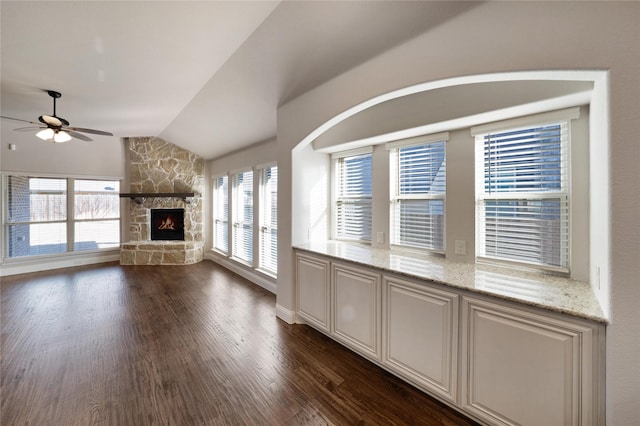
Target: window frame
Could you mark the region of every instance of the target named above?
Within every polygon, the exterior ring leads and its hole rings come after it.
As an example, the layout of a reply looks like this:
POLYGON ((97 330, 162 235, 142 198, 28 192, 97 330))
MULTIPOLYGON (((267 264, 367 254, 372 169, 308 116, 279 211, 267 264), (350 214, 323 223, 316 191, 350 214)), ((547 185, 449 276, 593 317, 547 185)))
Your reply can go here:
MULTIPOLYGON (((45 257, 60 257, 81 254, 113 251, 119 250, 122 238, 122 231, 121 227, 122 221, 120 200, 119 196, 121 179, 112 177, 70 176, 13 172, 6 172, 1 174, 2 186, 2 199, 3 203, 2 214, 3 237, 2 246, 2 262, 16 262, 45 257), (9 194, 9 181, 11 177, 30 179, 50 179, 61 180, 65 182, 64 198, 65 212, 64 219, 37 221, 10 221, 9 210, 11 206, 9 194), (53 223, 64 224, 65 230, 65 241, 58 243, 65 247, 64 251, 14 256, 10 257, 9 227, 19 225, 55 224, 53 223), (76 194, 75 181, 102 181, 110 183, 117 183, 118 187, 113 190, 118 199, 117 217, 82 219, 76 218, 76 194), (117 241, 111 247, 84 249, 76 247, 76 225, 78 224, 102 221, 110 221, 117 222, 117 241)), ((29 204, 31 204, 31 193, 29 189, 29 204)))
POLYGON ((275 162, 264 165, 257 166, 256 169, 259 173, 259 201, 258 206, 259 212, 258 227, 259 231, 258 242, 258 269, 272 275, 277 275, 277 239, 278 231, 277 220, 278 202, 277 198, 278 194, 277 184, 278 180, 278 167, 275 162), (269 250, 265 250, 265 236, 269 235, 272 240, 274 233, 275 231, 275 243, 271 241, 269 250), (271 171, 271 178, 268 183, 265 180, 267 171, 271 171), (275 207, 272 197, 275 193, 275 207), (275 169, 275 182, 273 179, 275 169), (272 188, 275 184, 275 190, 272 188))
MULTIPOLYGON (((475 234, 476 242, 476 261, 482 263, 492 263, 523 267, 569 276, 571 272, 572 249, 571 236, 572 221, 571 216, 571 177, 573 173, 571 166, 571 121, 580 117, 580 107, 566 109, 511 119, 470 128, 475 141, 475 173, 476 187, 475 191, 476 219, 475 234), (560 189, 555 191, 525 191, 521 190, 505 192, 500 191, 493 193, 485 191, 484 140, 485 136, 491 134, 501 134, 529 129, 541 128, 556 125, 561 125, 560 133, 561 137, 560 146, 560 189), (483 221, 481 215, 481 211, 487 200, 498 202, 512 202, 519 201, 523 203, 531 202, 538 203, 559 199, 560 211, 560 232, 558 239, 560 265, 525 260, 523 255, 520 259, 487 254, 483 244, 486 239, 486 232, 483 233, 483 221)), ((544 258, 544 253, 540 252, 539 256, 544 258)))
POLYGON ((212 249, 226 255, 229 255, 230 235, 230 219, 230 198, 229 175, 225 174, 214 177, 212 187, 213 191, 212 198, 212 249), (220 222, 225 230, 226 247, 222 248, 217 246, 218 232, 218 222, 220 222), (218 212, 224 212, 224 218, 220 219, 218 217, 218 212), (223 185, 220 187, 218 181, 221 179, 225 181, 223 185), (222 196, 222 201, 220 206, 220 199, 222 196))
POLYGON ((407 249, 425 251, 435 254, 444 255, 446 250, 446 219, 447 215, 446 200, 447 175, 446 170, 446 147, 449 136, 448 131, 389 142, 384 144, 389 156, 389 234, 390 244, 396 247, 407 249), (400 167, 400 149, 422 146, 443 143, 444 153, 443 169, 444 177, 444 192, 439 192, 416 194, 401 194, 400 167), (398 230, 402 225, 401 219, 397 219, 399 206, 404 201, 430 201, 433 200, 442 200, 442 227, 440 231, 442 236, 441 247, 433 246, 422 246, 401 241, 398 230))
POLYGON ((68 180, 68 187, 69 189, 73 188, 72 194, 72 201, 69 202, 73 207, 72 221, 73 225, 73 238, 69 240, 69 244, 73 244, 73 251, 84 252, 88 251, 90 249, 77 249, 76 246, 82 241, 76 241, 76 239, 79 234, 77 227, 81 224, 104 222, 114 222, 118 224, 117 229, 118 241, 111 247, 104 247, 107 248, 119 248, 121 240, 121 220, 119 196, 120 188, 120 184, 119 180, 92 179, 88 178, 75 178, 68 180), (98 195, 103 193, 99 191, 91 191, 87 190, 81 191, 76 188, 76 182, 88 182, 118 182, 118 187, 110 195, 118 200, 117 212, 118 212, 117 216, 108 216, 97 218, 86 218, 80 219, 76 216, 76 212, 79 193, 98 195))
POLYGON ((230 204, 230 219, 232 231, 230 237, 230 256, 236 260, 249 266, 253 266, 255 257, 254 248, 254 222, 255 216, 254 201, 255 187, 254 189, 255 175, 253 168, 236 171, 231 174, 232 200, 230 204), (251 183, 245 187, 250 188, 250 196, 246 196, 247 190, 242 193, 243 200, 241 204, 239 200, 240 199, 238 178, 242 175, 244 184, 244 179, 246 174, 251 174, 251 183), (239 255, 240 249, 239 237, 246 241, 248 232, 249 244, 243 247, 248 256, 239 255), (251 212, 251 220, 246 221, 244 215, 245 208, 250 206, 251 212))
POLYGON ((332 197, 332 235, 335 240, 367 244, 371 244, 373 228, 373 146, 363 148, 338 152, 331 155, 332 163, 333 190, 331 191, 332 197), (354 158, 365 155, 369 157, 371 165, 371 174, 370 176, 371 190, 369 194, 356 195, 345 195, 341 193, 342 181, 342 165, 347 158, 354 158), (352 205, 362 206, 369 211, 368 220, 368 224, 364 224, 368 229, 368 239, 366 230, 360 238, 349 238, 340 235, 340 206, 348 203, 352 205))

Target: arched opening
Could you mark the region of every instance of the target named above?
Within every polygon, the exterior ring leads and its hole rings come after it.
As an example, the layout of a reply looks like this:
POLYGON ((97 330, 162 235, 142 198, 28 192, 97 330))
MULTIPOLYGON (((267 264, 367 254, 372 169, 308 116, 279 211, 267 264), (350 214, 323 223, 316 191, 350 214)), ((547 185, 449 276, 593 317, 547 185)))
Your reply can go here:
MULTIPOLYGON (((609 260, 609 230, 595 224, 609 223, 608 108, 607 71, 566 70, 499 73, 457 77, 423 83, 400 89, 372 98, 336 115, 312 131, 292 150, 292 242, 294 246, 313 240, 331 239, 331 153, 366 146, 379 146, 391 140, 445 131, 462 131, 481 124, 575 106, 585 106, 589 116, 586 133, 588 141, 586 169, 588 212, 579 212, 587 223, 587 250, 580 256, 587 259, 579 278, 590 282, 602 306, 607 306, 608 283, 604 277, 608 276, 609 260)), ((373 210, 379 212, 378 224, 388 222, 388 200, 373 204, 373 210)), ((473 232, 473 221, 467 213, 466 225, 467 233, 473 232)), ((388 182, 388 176, 381 172, 379 179, 388 182)))

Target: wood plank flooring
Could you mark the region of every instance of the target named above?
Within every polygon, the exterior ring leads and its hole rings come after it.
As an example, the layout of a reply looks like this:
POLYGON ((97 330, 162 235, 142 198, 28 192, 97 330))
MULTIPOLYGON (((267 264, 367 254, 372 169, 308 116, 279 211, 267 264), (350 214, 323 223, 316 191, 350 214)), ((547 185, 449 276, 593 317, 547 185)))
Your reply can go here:
POLYGON ((5 277, 1 279, 1 425, 327 425, 384 424, 409 425, 472 425, 469 420, 305 325, 288 325, 275 317, 275 296, 208 260, 192 266, 124 266, 108 264, 5 277))

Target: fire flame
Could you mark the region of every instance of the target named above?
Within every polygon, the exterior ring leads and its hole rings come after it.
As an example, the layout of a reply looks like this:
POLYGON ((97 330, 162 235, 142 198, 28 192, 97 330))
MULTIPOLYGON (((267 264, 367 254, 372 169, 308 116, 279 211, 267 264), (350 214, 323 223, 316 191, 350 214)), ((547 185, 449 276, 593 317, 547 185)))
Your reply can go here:
POLYGON ((167 218, 163 220, 158 228, 160 230, 175 230, 175 223, 172 219, 170 215, 167 218))

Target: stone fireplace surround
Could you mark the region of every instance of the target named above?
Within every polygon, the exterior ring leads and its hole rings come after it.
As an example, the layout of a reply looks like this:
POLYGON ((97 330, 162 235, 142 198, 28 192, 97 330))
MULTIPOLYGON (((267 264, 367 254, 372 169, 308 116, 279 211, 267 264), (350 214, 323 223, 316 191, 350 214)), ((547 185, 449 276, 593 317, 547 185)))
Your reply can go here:
POLYGON ((191 264, 199 262, 203 259, 203 208, 201 196, 204 182, 204 161, 201 157, 158 138, 149 137, 141 138, 125 139, 128 158, 128 166, 130 194, 148 194, 129 202, 129 241, 121 244, 120 261, 121 265, 168 265, 191 264), (184 241, 151 241, 150 228, 150 210, 157 208, 184 208, 184 241), (194 197, 170 196, 174 193, 193 193, 194 197))

